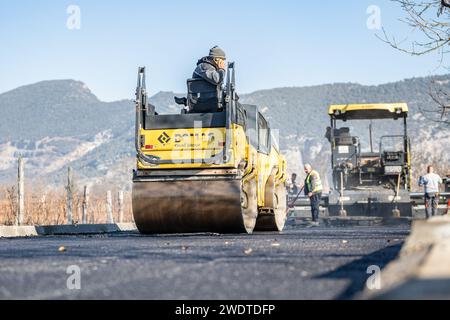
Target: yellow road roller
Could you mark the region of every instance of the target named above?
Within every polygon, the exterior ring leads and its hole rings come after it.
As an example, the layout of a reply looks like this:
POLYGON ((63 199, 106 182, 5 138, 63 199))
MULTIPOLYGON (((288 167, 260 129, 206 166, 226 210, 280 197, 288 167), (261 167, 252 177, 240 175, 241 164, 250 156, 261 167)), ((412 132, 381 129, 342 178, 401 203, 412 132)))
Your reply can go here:
POLYGON ((217 86, 202 79, 187 79, 187 97, 174 99, 181 106, 180 114, 158 114, 154 106, 148 103, 145 82, 145 68, 139 68, 136 95, 136 124, 135 128, 136 168, 133 174, 132 204, 135 223, 139 231, 144 234, 209 232, 220 233, 251 233, 255 231, 282 231, 286 218, 286 160, 280 153, 275 136, 265 118, 256 105, 241 104, 235 90, 235 64, 229 62, 225 87, 217 86))

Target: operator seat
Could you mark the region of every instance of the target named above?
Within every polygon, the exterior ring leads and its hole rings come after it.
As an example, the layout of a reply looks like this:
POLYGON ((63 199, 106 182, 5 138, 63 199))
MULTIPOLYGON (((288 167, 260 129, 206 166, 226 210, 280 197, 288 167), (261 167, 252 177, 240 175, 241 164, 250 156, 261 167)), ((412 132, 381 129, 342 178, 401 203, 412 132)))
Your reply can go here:
POLYGON ((333 133, 335 138, 335 140, 337 145, 353 145, 355 142, 353 138, 350 134, 350 129, 347 127, 341 127, 343 128, 335 129, 333 133))
POLYGON ((184 113, 212 113, 219 112, 223 110, 223 92, 221 86, 212 84, 203 79, 187 79, 187 98, 179 98, 175 97, 175 103, 185 105, 184 113))

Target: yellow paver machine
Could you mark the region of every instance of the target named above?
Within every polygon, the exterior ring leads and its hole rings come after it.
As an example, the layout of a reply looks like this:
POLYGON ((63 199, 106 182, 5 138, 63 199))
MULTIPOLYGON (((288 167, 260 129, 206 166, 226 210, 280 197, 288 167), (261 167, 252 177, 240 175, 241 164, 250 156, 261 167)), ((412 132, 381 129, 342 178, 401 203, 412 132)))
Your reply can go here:
POLYGON ((410 143, 407 131, 407 124, 408 106, 404 103, 391 103, 389 104, 364 104, 330 105, 328 112, 331 122, 326 135, 331 145, 331 159, 333 187, 330 193, 328 203, 328 211, 330 215, 389 216, 412 216, 412 203, 410 197, 411 173, 410 156, 410 143), (368 125, 368 139, 355 135, 348 123, 359 125, 365 120, 368 125), (378 147, 374 146, 372 126, 376 122, 381 125, 381 134, 379 134, 378 147), (365 146, 362 140, 366 141, 365 146))
POLYGON ((235 64, 229 62, 225 87, 214 85, 202 79, 188 79, 187 84, 187 97, 174 99, 183 106, 180 114, 158 114, 154 106, 148 103, 145 85, 145 68, 139 68, 136 98, 136 124, 135 139, 137 164, 133 177, 132 206, 134 218, 140 233, 188 233, 197 232, 250 233, 255 230, 282 231, 286 217, 286 162, 280 152, 269 124, 257 106, 241 104, 235 90, 235 64))

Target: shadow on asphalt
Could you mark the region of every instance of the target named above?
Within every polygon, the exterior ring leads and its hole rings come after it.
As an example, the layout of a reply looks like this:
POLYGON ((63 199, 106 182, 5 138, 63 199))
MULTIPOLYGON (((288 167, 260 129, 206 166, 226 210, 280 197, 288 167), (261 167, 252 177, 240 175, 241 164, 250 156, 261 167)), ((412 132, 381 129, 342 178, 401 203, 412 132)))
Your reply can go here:
MULTIPOLYGON (((366 281, 371 274, 367 273, 367 268, 373 265, 377 266, 381 269, 384 269, 388 263, 397 258, 403 244, 402 242, 401 244, 392 245, 367 255, 348 264, 344 265, 333 271, 317 276, 316 279, 342 279, 351 280, 350 285, 335 299, 342 300, 348 300, 353 298, 359 293, 365 289, 366 281)), ((335 254, 336 257, 341 255, 335 254)))

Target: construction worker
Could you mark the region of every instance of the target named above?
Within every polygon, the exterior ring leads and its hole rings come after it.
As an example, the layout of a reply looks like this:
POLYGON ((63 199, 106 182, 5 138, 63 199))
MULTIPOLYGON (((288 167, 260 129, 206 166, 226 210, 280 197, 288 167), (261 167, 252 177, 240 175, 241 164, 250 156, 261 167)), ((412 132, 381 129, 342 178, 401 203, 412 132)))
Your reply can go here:
POLYGON ((215 85, 222 85, 225 78, 226 70, 226 56, 224 51, 220 47, 216 46, 211 48, 208 56, 202 58, 197 62, 197 66, 193 74, 193 78, 196 79, 201 78, 215 85))
POLYGON ((436 215, 439 202, 439 189, 440 185, 443 182, 441 178, 438 174, 434 173, 434 168, 431 164, 427 168, 427 174, 419 178, 419 186, 424 186, 425 210, 427 219, 431 217, 436 215))
POLYGON ((296 173, 292 173, 291 178, 290 185, 289 183, 288 189, 288 193, 293 195, 297 195, 299 191, 298 188, 296 181, 297 175, 296 173))
POLYGON ((307 175, 305 179, 304 185, 304 189, 305 195, 309 196, 311 206, 312 220, 311 227, 319 226, 319 214, 320 204, 322 193, 323 187, 322 189, 322 184, 320 176, 318 172, 314 170, 310 164, 304 164, 304 171, 307 175))

